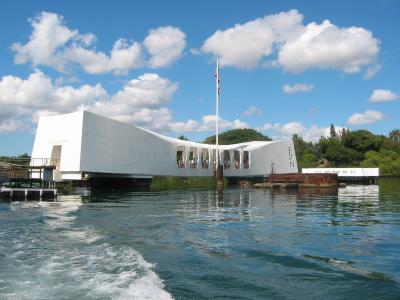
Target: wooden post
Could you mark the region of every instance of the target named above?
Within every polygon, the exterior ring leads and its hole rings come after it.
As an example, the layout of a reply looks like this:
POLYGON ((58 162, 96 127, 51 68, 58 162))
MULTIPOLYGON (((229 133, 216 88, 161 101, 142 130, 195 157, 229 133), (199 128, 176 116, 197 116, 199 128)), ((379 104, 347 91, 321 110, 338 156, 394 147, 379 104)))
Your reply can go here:
POLYGON ((217 188, 223 188, 224 184, 223 175, 223 166, 219 164, 217 165, 216 174, 216 178, 217 188))

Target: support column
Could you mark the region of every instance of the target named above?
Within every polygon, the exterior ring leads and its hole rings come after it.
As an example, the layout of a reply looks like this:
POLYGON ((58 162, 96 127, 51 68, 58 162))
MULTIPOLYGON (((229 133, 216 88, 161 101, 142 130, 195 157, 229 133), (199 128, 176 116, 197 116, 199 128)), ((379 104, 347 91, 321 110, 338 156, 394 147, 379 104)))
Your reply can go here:
POLYGON ((216 179, 217 187, 223 187, 224 183, 223 176, 223 166, 219 164, 217 165, 216 174, 216 179))

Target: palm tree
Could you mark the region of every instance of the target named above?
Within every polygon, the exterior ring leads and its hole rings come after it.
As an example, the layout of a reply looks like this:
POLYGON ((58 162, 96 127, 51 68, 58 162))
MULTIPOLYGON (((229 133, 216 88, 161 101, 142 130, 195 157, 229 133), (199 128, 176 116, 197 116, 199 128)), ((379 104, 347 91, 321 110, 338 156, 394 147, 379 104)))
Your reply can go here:
POLYGON ((392 130, 389 134, 389 139, 395 142, 400 142, 400 129, 396 129, 392 130))

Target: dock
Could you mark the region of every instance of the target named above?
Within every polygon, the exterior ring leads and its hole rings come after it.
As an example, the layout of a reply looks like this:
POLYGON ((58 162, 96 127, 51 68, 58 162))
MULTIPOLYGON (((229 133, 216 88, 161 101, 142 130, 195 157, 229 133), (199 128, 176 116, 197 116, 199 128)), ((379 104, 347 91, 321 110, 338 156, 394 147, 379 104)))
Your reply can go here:
POLYGON ((0 198, 3 199, 43 199, 41 198, 49 199, 53 199, 57 198, 57 189, 45 188, 27 188, 1 187, 0 190, 0 198))
POLYGON ((311 174, 293 173, 288 174, 270 174, 267 179, 263 182, 252 184, 246 184, 246 182, 240 182, 242 187, 250 186, 255 188, 264 189, 287 189, 310 188, 325 188, 340 187, 337 174, 311 174))
POLYGON ((376 184, 379 178, 380 174, 379 168, 303 168, 302 171, 303 174, 337 174, 339 182, 343 183, 366 184, 376 184))

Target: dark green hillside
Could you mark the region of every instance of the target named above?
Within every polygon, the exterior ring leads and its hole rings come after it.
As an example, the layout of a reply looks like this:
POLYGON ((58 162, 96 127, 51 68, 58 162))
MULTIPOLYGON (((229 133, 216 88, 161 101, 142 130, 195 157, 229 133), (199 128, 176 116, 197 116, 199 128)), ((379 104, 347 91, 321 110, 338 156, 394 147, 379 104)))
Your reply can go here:
MULTIPOLYGON (((239 143, 253 141, 272 141, 269 137, 264 135, 256 130, 252 129, 246 129, 235 129, 224 132, 219 135, 219 144, 224 145, 234 144, 239 143)), ((215 135, 208 137, 202 142, 208 144, 215 144, 215 135)))

